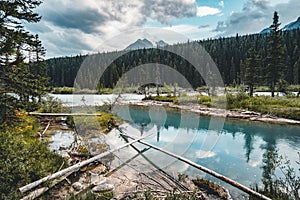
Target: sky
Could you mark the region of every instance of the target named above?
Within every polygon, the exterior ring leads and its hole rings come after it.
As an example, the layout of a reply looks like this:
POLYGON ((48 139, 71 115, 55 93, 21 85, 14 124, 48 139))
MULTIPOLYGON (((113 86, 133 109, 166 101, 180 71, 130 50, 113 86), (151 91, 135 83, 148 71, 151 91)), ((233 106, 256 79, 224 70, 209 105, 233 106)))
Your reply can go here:
POLYGON ((138 39, 146 38, 153 42, 157 41, 161 39, 170 44, 180 42, 213 38, 234 36, 237 34, 242 35, 256 33, 269 26, 272 22, 274 10, 278 12, 282 26, 296 20, 300 15, 300 0, 84 0, 47 0, 40 5, 36 10, 42 17, 41 21, 36 24, 26 24, 25 26, 31 33, 39 35, 42 42, 47 51, 46 58, 92 53, 97 52, 119 50, 123 49, 138 39))

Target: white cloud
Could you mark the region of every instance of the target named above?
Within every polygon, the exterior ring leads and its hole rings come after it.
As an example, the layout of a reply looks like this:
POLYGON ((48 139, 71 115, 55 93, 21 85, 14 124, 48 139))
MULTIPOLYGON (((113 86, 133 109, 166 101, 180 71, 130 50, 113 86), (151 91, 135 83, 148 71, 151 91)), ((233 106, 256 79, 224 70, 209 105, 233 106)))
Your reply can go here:
POLYGON ((224 2, 225 1, 220 1, 218 5, 222 7, 223 9, 225 5, 224 2))
POLYGON ((113 1, 99 0, 88 0, 84 1, 76 0, 66 0, 62 2, 58 0, 46 1, 38 8, 38 12, 42 17, 41 23, 35 26, 27 26, 28 30, 39 34, 46 49, 48 49, 48 57, 56 55, 68 55, 72 52, 83 53, 95 48, 104 41, 125 31, 136 29, 141 27, 150 19, 165 25, 171 25, 174 18, 191 17, 196 16, 197 10, 197 4, 195 0, 131 0, 130 2, 126 0, 113 1), (60 41, 69 41, 67 45, 66 42, 60 43, 60 41))
POLYGON ((203 159, 204 158, 208 158, 216 156, 216 153, 211 151, 208 151, 200 150, 196 152, 196 153, 197 158, 203 159))
POLYGON ((199 6, 201 7, 197 7, 197 16, 200 17, 211 15, 215 15, 221 13, 221 11, 217 8, 215 8, 207 6, 199 6))
POLYGON ((182 25, 177 25, 169 27, 164 28, 164 29, 173 31, 175 32, 183 35, 191 40, 199 40, 199 39, 212 37, 216 34, 213 31, 213 27, 211 27, 207 25, 201 26, 197 26, 186 24, 180 24, 182 25))
POLYGON ((285 0, 281 3, 277 0, 276 1, 264 0, 248 0, 244 5, 242 10, 240 11, 231 12, 229 17, 224 21, 219 21, 215 30, 221 34, 216 36, 232 36, 238 33, 241 35, 246 34, 257 33, 267 27, 271 26, 274 11, 277 11, 279 15, 279 20, 283 26, 284 25, 295 20, 299 17, 299 13, 300 7, 299 0, 285 0))

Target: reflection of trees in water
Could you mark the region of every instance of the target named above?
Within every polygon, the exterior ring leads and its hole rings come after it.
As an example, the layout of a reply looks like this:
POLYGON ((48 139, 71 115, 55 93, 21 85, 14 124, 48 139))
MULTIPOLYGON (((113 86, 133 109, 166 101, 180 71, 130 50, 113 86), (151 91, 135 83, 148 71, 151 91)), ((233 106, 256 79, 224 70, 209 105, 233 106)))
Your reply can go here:
POLYGON ((263 137, 263 139, 266 143, 263 147, 262 145, 262 149, 265 149, 265 153, 263 154, 263 158, 262 163, 263 161, 262 168, 263 169, 262 176, 262 181, 265 188, 268 191, 272 192, 273 188, 273 183, 272 176, 274 175, 276 166, 276 163, 278 159, 278 155, 276 149, 276 136, 268 134, 263 137))
POLYGON ((245 134, 244 137, 245 141, 244 148, 246 151, 246 155, 245 153, 247 163, 248 163, 250 159, 250 155, 252 151, 254 148, 253 146, 254 142, 253 140, 254 136, 250 134, 245 134))
MULTIPOLYGON (((291 145, 296 146, 300 143, 300 138, 298 135, 299 131, 299 127, 293 126, 288 126, 264 123, 248 121, 234 120, 227 120, 224 125, 223 130, 220 134, 231 134, 234 139, 237 134, 243 134, 244 140, 245 157, 247 162, 249 162, 254 149, 255 139, 257 137, 262 138, 265 143, 261 148, 262 150, 275 152, 276 145, 276 141, 280 139, 288 140, 291 145)), ((207 130, 209 127, 210 117, 206 117, 195 114, 187 113, 180 111, 168 110, 167 108, 165 111, 167 115, 165 120, 163 123, 156 119, 152 121, 149 112, 149 107, 140 107, 135 106, 130 107, 129 111, 131 119, 129 119, 133 124, 134 126, 138 126, 142 132, 147 131, 146 129, 150 130, 153 126, 157 125, 157 141, 159 141, 162 128, 169 129, 171 126, 175 129, 184 128, 188 130, 193 129, 203 129, 207 130)), ((158 112, 152 115, 159 115, 160 110, 155 111, 152 108, 152 112, 158 112)), ((265 160, 265 164, 268 164, 267 158, 265 160)), ((269 173, 269 170, 263 173, 269 173)), ((264 154, 265 158, 267 156, 264 154)))

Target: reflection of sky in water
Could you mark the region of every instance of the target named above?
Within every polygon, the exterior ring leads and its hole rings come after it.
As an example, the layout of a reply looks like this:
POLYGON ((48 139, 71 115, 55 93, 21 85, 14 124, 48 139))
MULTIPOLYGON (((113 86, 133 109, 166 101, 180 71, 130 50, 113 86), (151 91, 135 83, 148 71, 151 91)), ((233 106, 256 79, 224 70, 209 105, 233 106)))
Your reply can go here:
MULTIPOLYGON (((152 120, 150 116, 160 116, 159 109, 155 110, 140 109, 135 107, 129 111, 127 107, 118 109, 117 113, 130 123, 122 126, 127 133, 136 137, 140 137, 141 133, 145 135, 153 132, 151 138, 144 139, 148 142, 185 157, 204 166, 235 180, 247 186, 260 182, 262 174, 263 155, 267 149, 272 150, 275 148, 279 148, 279 154, 288 156, 294 168, 299 167, 294 163, 298 158, 297 151, 300 151, 300 127, 295 126, 279 125, 256 122, 241 121, 235 120, 226 120, 222 132, 210 131, 207 130, 210 118, 201 116, 194 114, 184 114, 177 112, 165 111, 161 114, 163 121, 156 120, 152 120), (213 146, 204 145, 207 140, 208 133, 210 134, 208 138, 218 138, 217 143, 213 146), (183 121, 183 115, 186 115, 183 121)), ((195 177, 203 177, 203 173, 185 164, 178 162, 163 154, 150 149, 144 154, 156 164, 161 167, 171 164, 168 169, 173 169, 195 177)), ((141 149, 145 148, 144 145, 135 145, 141 149)))
POLYGON ((74 140, 74 132, 70 131, 58 131, 53 135, 51 137, 51 142, 49 147, 51 151, 57 150, 55 151, 59 150, 60 147, 64 147, 65 148, 72 144, 72 143, 74 140))

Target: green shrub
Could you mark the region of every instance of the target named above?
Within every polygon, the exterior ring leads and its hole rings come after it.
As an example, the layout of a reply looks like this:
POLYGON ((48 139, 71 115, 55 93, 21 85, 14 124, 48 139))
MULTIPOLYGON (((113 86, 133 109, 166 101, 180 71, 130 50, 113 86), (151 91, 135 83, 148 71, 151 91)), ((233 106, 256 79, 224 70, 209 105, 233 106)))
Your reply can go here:
POLYGON ((249 97, 248 95, 239 93, 237 95, 227 94, 227 109, 242 109, 249 110, 257 112, 264 114, 268 114, 275 115, 279 117, 289 118, 294 119, 300 120, 300 98, 290 96, 288 97, 279 97, 261 96, 249 97))
POLYGON ((109 88, 99 88, 97 92, 97 93, 102 94, 112 94, 113 93, 113 89, 109 88))
POLYGON ((178 100, 177 97, 172 96, 168 95, 169 96, 149 96, 143 99, 144 100, 152 100, 164 102, 171 102, 175 103, 179 101, 178 100))
POLYGON ((38 111, 38 112, 51 113, 57 113, 62 112, 63 107, 62 105, 62 101, 58 99, 51 96, 46 96, 42 101, 40 105, 40 107, 38 111))
POLYGON ((208 107, 211 107, 211 97, 209 96, 199 96, 198 101, 198 103, 204 105, 208 107))
MULTIPOLYGON (((101 130, 105 132, 107 131, 108 125, 108 121, 111 119, 116 120, 114 115, 109 112, 107 112, 97 111, 96 113, 102 115, 100 116, 94 117, 96 116, 77 116, 75 122, 76 128, 79 133, 87 133, 90 131, 97 130, 101 130)), ((75 125, 74 124, 74 118, 72 117, 68 117, 67 119, 67 123, 71 126, 75 125)), ((88 113, 85 111, 80 111, 83 113, 88 113)))
POLYGON ((63 163, 66 163, 64 159, 58 155, 50 151, 45 143, 41 143, 37 138, 32 137, 34 129, 32 124, 23 125, 15 128, 8 128, 0 131, 0 199, 19 199, 23 195, 19 192, 18 188, 57 171, 63 163))
POLYGON ((51 93, 56 94, 73 94, 74 90, 74 88, 72 87, 56 87, 52 89, 51 93))

